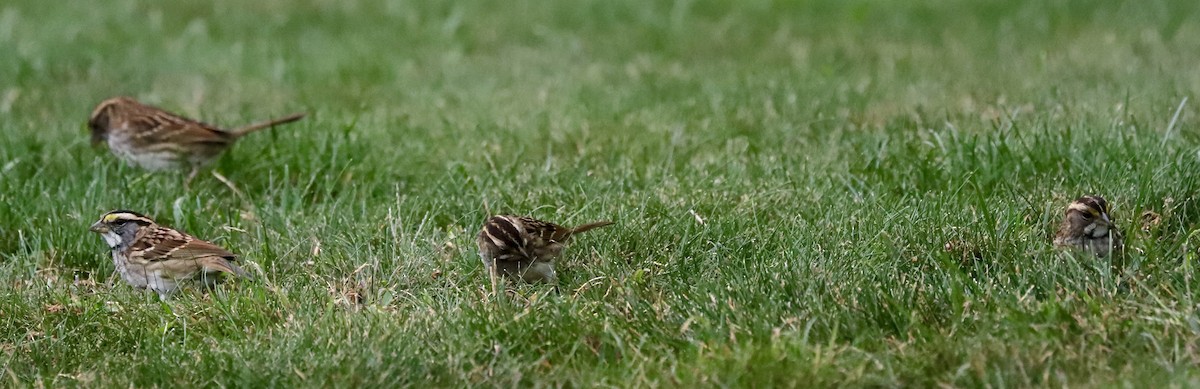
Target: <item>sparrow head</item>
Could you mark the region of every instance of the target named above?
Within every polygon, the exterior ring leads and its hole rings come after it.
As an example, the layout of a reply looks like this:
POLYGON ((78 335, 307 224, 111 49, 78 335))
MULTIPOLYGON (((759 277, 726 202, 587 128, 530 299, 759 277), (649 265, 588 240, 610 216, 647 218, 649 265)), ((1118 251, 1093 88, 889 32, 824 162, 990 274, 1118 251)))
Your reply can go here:
POLYGON ((96 106, 89 118, 88 124, 91 134, 91 141, 93 146, 106 141, 109 129, 113 125, 112 121, 114 115, 122 106, 139 105, 137 101, 128 97, 115 97, 103 101, 96 106))
POLYGON ((113 248, 119 247, 132 241, 136 236, 137 232, 141 229, 155 224, 153 220, 144 215, 132 211, 124 210, 117 210, 106 213, 97 221, 91 225, 90 231, 99 233, 108 245, 113 248))
POLYGON ((1083 238, 1102 238, 1108 236, 1112 223, 1108 213, 1108 203, 1100 196, 1084 196, 1075 200, 1067 207, 1063 224, 1059 234, 1065 233, 1069 236, 1083 238))

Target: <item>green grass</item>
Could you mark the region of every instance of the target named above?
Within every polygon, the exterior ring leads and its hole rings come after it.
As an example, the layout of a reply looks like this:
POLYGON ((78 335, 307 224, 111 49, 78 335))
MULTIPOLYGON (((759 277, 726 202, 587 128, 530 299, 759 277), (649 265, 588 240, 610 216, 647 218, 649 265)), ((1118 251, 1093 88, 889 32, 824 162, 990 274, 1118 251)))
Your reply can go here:
POLYGON ((1200 241, 1200 140, 1196 111, 1200 89, 1200 7, 1193 1, 663 1, 640 0, 405 2, 345 1, 225 1, 191 4, 127 1, 71 5, 21 0, 0 4, 0 380, 7 385, 98 386, 546 386, 791 387, 854 386, 1200 386, 1200 300, 1195 269, 1200 241), (241 198, 206 173, 185 192, 178 174, 144 174, 89 146, 84 123, 95 103, 125 94, 227 127, 299 110, 311 113, 304 121, 245 138, 213 166, 241 188, 241 198), (165 304, 116 280, 105 245, 86 227, 104 211, 134 209, 242 254, 259 281, 230 283, 213 295, 189 294, 165 304), (563 295, 535 285, 516 288, 524 298, 505 305, 484 301, 486 278, 474 248, 474 235, 489 213, 518 213, 573 225, 608 218, 619 224, 582 235, 559 263, 563 295), (1128 238, 1129 254, 1112 274, 1106 262, 1055 253, 1048 243, 1065 204, 1081 194, 1103 194, 1128 238), (1163 214, 1163 223, 1142 232, 1138 215, 1146 209, 1163 214))

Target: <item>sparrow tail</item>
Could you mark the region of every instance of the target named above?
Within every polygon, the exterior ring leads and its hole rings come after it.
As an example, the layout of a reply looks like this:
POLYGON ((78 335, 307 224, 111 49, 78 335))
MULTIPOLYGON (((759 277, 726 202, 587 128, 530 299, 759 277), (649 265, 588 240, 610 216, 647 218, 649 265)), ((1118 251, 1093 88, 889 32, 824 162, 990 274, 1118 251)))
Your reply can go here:
POLYGON ((577 226, 571 229, 571 234, 576 234, 588 231, 593 229, 610 225, 615 223, 609 221, 600 221, 598 222, 590 223, 577 226))
POLYGON ((224 257, 208 257, 200 260, 201 265, 209 269, 235 275, 241 278, 250 279, 254 279, 251 275, 234 262, 224 257))
POLYGON ((229 131, 232 134, 236 137, 240 137, 255 131, 273 127, 277 125, 289 123, 299 120, 305 116, 305 113, 296 113, 291 115, 245 126, 229 131))

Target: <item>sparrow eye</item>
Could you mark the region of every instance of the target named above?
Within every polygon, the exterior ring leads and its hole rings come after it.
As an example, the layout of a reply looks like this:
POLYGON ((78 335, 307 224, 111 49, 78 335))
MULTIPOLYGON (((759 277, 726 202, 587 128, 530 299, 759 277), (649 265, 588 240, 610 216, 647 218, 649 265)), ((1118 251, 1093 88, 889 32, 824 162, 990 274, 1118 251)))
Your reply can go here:
POLYGON ((1092 214, 1088 213, 1084 213, 1083 216, 1085 220, 1090 220, 1094 219, 1094 216, 1092 214))

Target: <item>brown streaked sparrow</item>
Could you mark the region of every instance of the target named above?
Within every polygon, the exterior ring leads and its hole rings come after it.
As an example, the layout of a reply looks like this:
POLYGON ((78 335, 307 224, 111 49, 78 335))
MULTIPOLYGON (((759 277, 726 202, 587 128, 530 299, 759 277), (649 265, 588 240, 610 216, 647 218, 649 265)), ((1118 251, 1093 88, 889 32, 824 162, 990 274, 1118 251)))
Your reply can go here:
POLYGON ((554 269, 554 260, 560 256, 568 241, 573 235, 597 228, 613 224, 610 220, 584 224, 573 228, 569 228, 527 217, 504 215, 494 216, 487 221, 478 235, 477 239, 481 260, 488 271, 494 295, 497 291, 498 278, 501 276, 533 283, 542 282, 554 284, 557 291, 557 276, 554 269))
POLYGON ((305 114, 299 113, 226 131, 208 124, 176 115, 159 108, 141 103, 129 97, 114 97, 101 102, 93 111, 88 122, 93 145, 105 142, 114 154, 127 163, 149 170, 161 170, 191 168, 184 184, 190 183, 198 173, 200 168, 214 160, 239 138, 252 132, 301 119, 305 114))
POLYGON ((167 300, 186 283, 197 282, 209 288, 221 282, 225 273, 247 278, 251 277, 237 263, 237 256, 214 244, 170 228, 158 225, 148 217, 132 211, 118 210, 106 213, 98 221, 91 225, 90 230, 99 234, 110 247, 114 265, 124 281, 140 289, 149 289, 159 294, 161 300, 167 300))
POLYGON ((1057 232, 1054 239, 1054 245, 1058 247, 1080 249, 1093 254, 1098 257, 1105 257, 1114 251, 1119 253, 1123 247, 1121 236, 1108 214, 1108 203, 1100 196, 1083 196, 1073 201, 1066 209, 1064 219, 1057 232))

